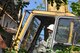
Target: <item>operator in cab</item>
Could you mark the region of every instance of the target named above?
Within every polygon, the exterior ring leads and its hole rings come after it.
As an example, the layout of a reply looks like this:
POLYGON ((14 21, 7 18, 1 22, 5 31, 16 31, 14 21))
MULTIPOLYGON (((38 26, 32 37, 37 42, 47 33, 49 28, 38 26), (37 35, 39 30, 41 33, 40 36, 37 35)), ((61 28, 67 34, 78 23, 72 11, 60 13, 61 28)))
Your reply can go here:
POLYGON ((48 41, 43 40, 41 41, 37 50, 38 50, 38 53, 46 53, 48 51, 45 49, 50 48, 51 48, 51 43, 56 41, 52 41, 53 37, 52 35, 53 35, 54 24, 50 24, 47 28, 49 36, 47 40, 48 41))

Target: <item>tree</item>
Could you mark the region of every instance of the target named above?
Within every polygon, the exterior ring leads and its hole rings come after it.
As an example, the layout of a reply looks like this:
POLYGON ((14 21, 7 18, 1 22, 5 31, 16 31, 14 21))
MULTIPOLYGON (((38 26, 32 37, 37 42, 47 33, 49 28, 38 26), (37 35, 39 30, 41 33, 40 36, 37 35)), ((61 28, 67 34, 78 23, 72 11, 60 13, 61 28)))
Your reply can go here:
POLYGON ((18 19, 18 15, 16 14, 18 14, 20 9, 27 5, 29 5, 29 2, 28 2, 21 0, 0 0, 0 6, 2 9, 2 11, 0 11, 0 17, 4 15, 2 14, 5 14, 6 11, 10 16, 12 16, 14 20, 17 20, 18 19))
POLYGON ((51 3, 51 6, 53 6, 53 3, 56 2, 56 7, 58 11, 59 9, 59 8, 63 2, 65 5, 68 3, 68 0, 48 0, 48 3, 51 3))
MULTIPOLYGON (((2 14, 5 14, 5 12, 8 13, 17 23, 19 10, 23 8, 24 6, 27 7, 26 5, 29 5, 29 2, 26 2, 22 0, 16 0, 18 1, 14 0, 0 0, 0 17, 4 15, 2 14), (1 8, 2 8, 2 9, 1 10, 1 8)), ((10 47, 12 43, 12 36, 14 33, 7 32, 6 30, 7 29, 2 26, 1 25, 0 23, 0 33, 3 35, 1 35, 5 42, 6 42, 7 46, 9 46, 10 47), (7 37, 7 35, 8 35, 8 36, 7 37)), ((6 18, 6 17, 5 16, 5 18, 6 18)), ((11 30, 10 29, 10 31, 11 31, 11 30)))
MULTIPOLYGON (((80 2, 75 2, 77 3, 73 2, 71 5, 72 11, 72 13, 78 16, 80 16, 80 2)), ((80 0, 79 0, 79 1, 80 1, 80 0)))

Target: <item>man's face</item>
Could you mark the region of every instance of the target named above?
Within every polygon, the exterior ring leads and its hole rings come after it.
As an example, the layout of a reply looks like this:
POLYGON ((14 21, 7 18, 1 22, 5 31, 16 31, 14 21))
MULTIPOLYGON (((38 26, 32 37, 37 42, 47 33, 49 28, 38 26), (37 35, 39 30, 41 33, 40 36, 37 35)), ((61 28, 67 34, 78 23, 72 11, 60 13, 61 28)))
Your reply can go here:
POLYGON ((52 33, 53 31, 49 29, 48 28, 48 33, 52 33))

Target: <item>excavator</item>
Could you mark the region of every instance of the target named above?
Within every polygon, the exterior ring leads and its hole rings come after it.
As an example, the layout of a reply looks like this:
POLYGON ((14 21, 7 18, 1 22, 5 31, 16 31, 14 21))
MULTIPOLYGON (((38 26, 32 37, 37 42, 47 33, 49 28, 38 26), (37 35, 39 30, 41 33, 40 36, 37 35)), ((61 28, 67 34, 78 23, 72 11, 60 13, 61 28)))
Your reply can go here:
MULTIPOLYGON (((42 38, 46 41, 49 36, 48 35, 47 28, 50 24, 54 24, 55 26, 56 27, 52 30, 54 31, 52 37, 52 41, 56 40, 54 41, 56 41, 54 44, 58 43, 63 44, 67 46, 73 45, 78 46, 80 46, 79 40, 80 36, 79 33, 80 35, 79 31, 80 31, 79 27, 80 29, 80 19, 76 16, 68 11, 67 6, 63 5, 61 6, 59 10, 56 9, 55 4, 55 2, 53 6, 51 6, 51 3, 49 3, 47 4, 48 8, 47 11, 43 11, 35 10, 31 12, 26 21, 24 26, 21 28, 22 23, 25 15, 25 13, 24 13, 21 21, 17 32, 12 45, 12 49, 14 47, 16 49, 16 53, 18 53, 17 51, 21 48, 27 49, 25 50, 29 53, 33 53, 33 51, 40 40, 39 39, 40 36, 44 36, 42 38), (45 32, 42 32, 43 31, 45 32)), ((54 50, 56 46, 53 46, 53 42, 51 42, 51 45, 53 49, 54 50)))
MULTIPOLYGON (((51 7, 49 3, 48 6, 48 11, 41 11, 35 10, 31 12, 27 20, 26 21, 26 22, 22 29, 20 27, 21 27, 24 16, 23 17, 22 19, 19 27, 16 35, 14 39, 15 40, 17 40, 13 42, 13 47, 18 50, 20 48, 25 48, 28 53, 33 53, 34 48, 35 49, 37 42, 39 42, 39 38, 41 34, 41 32, 44 34, 42 35, 45 41, 46 41, 49 36, 48 35, 47 28, 50 24, 54 24, 55 26, 56 27, 52 30, 54 31, 53 34, 52 38, 53 36, 52 41, 54 41, 55 39, 56 43, 60 43, 65 45, 68 46, 72 45, 79 46, 80 46, 79 39, 80 35, 79 34, 80 29, 79 31, 80 25, 80 19, 78 18, 73 14, 68 11, 67 6, 63 5, 62 5, 59 10, 56 10, 55 8, 55 4, 52 6, 51 7), (43 30, 44 32, 42 32, 43 30)), ((54 50, 56 46, 53 46, 53 42, 51 42, 51 45, 54 50)))
MULTIPOLYGON (((44 40, 47 40, 48 36, 47 33, 47 29, 48 25, 53 24, 55 25, 55 28, 53 29, 54 33, 53 31, 53 37, 52 35, 53 39, 54 40, 58 43, 64 43, 66 45, 73 45, 71 44, 78 45, 79 47, 79 42, 78 41, 80 36, 79 35, 79 30, 80 24, 79 26, 80 22, 80 19, 75 16, 71 16, 73 15, 69 13, 57 13, 42 11, 32 11, 32 12, 28 18, 21 32, 18 36, 17 38, 16 36, 16 39, 20 39, 21 40, 17 40, 17 44, 18 42, 17 46, 14 47, 17 48, 17 49, 21 47, 26 48, 27 51, 31 53, 35 46, 39 37, 42 30, 44 30, 43 34, 44 32, 44 38, 43 36, 44 40)), ((51 44, 53 48, 53 41, 51 44)))

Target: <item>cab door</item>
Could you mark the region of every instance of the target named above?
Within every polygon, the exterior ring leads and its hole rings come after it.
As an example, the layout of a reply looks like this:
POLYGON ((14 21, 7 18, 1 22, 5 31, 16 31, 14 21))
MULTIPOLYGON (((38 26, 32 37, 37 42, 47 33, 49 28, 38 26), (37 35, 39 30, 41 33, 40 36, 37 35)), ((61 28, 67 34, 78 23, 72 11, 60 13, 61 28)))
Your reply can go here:
MULTIPOLYGON (((48 36, 47 28, 50 24, 55 24, 55 17, 54 16, 46 16, 46 15, 33 15, 32 18, 31 22, 29 23, 29 26, 28 26, 27 30, 25 29, 26 32, 25 32, 25 34, 22 40, 22 41, 20 46, 21 48, 25 48, 27 50, 28 53, 32 53, 33 50, 34 50, 36 44, 39 43, 39 39, 41 35, 44 41, 45 40, 46 41, 49 36, 48 36), (44 32, 42 32, 43 30, 44 32), (42 32, 42 33, 41 32, 42 32), (43 34, 43 35, 42 35, 43 34)), ((24 25, 24 28, 27 23, 24 25)), ((27 21, 28 21, 28 20, 27 21)))
POLYGON ((34 16, 28 27, 28 29, 27 29, 25 34, 21 43, 21 46, 19 47, 24 48, 29 52, 28 50, 30 50, 30 47, 34 48, 32 47, 35 43, 34 44, 34 39, 36 39, 36 35, 39 28, 41 24, 41 21, 37 18, 34 16))

